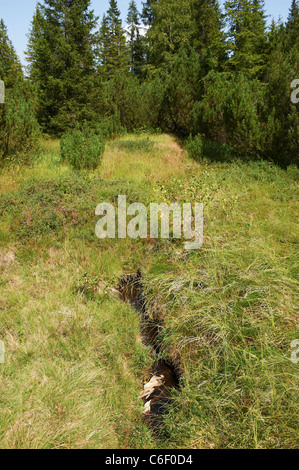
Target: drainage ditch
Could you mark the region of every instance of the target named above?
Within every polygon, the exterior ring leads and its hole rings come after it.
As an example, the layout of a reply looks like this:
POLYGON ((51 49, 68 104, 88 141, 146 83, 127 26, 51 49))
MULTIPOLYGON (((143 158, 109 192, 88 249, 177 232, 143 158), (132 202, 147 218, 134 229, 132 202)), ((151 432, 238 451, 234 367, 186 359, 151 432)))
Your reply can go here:
POLYGON ((179 388, 180 374, 179 367, 172 363, 160 358, 161 354, 161 349, 157 339, 164 327, 160 323, 152 321, 147 313, 141 272, 135 273, 137 274, 124 276, 119 283, 118 290, 121 300, 128 302, 137 310, 140 316, 140 329, 143 343, 151 348, 151 354, 153 358, 153 365, 150 372, 151 378, 149 382, 145 384, 140 396, 144 403, 144 411, 143 415, 145 419, 152 423, 156 423, 159 417, 166 412, 167 406, 171 401, 171 396, 174 390, 179 388))

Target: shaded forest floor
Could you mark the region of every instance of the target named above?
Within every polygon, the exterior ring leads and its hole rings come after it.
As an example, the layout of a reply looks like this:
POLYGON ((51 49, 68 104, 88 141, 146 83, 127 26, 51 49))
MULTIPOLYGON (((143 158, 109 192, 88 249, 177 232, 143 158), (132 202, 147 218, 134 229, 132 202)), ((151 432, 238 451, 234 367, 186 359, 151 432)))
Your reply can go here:
POLYGON ((287 171, 265 162, 199 165, 191 160, 170 135, 144 135, 140 136, 126 135, 108 144, 100 168, 93 172, 74 172, 60 160, 59 142, 47 140, 37 161, 30 166, 13 166, 0 173, 0 338, 6 346, 6 363, 0 366, 0 448, 276 448, 297 447, 298 407, 296 400, 299 366, 291 362, 290 342, 299 338, 297 306, 298 278, 298 170, 291 166, 287 171), (95 235, 95 207, 102 202, 111 202, 115 205, 120 194, 127 195, 128 203, 140 202, 148 206, 152 202, 204 203, 204 246, 198 251, 185 251, 182 240, 98 240, 95 235), (181 387, 173 395, 158 435, 142 420, 143 404, 139 397, 152 363, 150 348, 142 344, 138 314, 130 304, 121 301, 114 290, 122 276, 141 271, 148 315, 163 326, 158 339, 162 358, 176 364, 181 373, 181 387))

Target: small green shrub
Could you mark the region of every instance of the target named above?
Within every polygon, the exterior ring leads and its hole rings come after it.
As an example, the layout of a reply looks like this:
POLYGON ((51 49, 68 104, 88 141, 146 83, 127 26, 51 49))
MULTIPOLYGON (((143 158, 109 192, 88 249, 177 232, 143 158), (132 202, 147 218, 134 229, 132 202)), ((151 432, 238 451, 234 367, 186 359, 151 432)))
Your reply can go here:
POLYGON ((191 158, 192 158, 196 161, 198 161, 202 160, 203 156, 203 137, 199 134, 193 138, 190 134, 190 136, 187 141, 186 145, 186 149, 191 158))
POLYGON ((145 126, 135 129, 134 130, 134 135, 140 135, 140 136, 145 134, 156 135, 162 135, 163 133, 162 129, 158 127, 155 128, 150 126, 145 126))
POLYGON ((83 170, 81 169, 93 170, 98 167, 105 149, 104 139, 102 135, 86 123, 80 127, 78 126, 74 129, 63 135, 61 139, 61 156, 63 160, 68 162, 75 170, 83 170))

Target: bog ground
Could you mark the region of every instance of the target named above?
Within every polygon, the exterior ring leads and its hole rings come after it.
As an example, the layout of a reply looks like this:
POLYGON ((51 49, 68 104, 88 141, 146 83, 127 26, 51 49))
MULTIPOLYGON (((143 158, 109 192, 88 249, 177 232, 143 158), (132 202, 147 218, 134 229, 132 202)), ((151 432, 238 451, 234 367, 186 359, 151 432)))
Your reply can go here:
POLYGON ((299 338, 296 290, 298 285, 297 226, 298 169, 290 166, 287 171, 267 162, 202 164, 194 163, 171 136, 144 134, 140 136, 127 135, 107 144, 102 163, 97 171, 75 172, 60 160, 59 141, 45 140, 40 158, 31 166, 11 166, 0 174, 0 274, 0 338, 6 345, 6 363, 0 366, 0 448, 276 448, 297 447, 298 407, 296 400, 299 366, 291 362, 290 342, 299 338), (126 194, 129 202, 204 202, 204 245, 200 251, 186 252, 182 240, 97 240, 94 231, 96 222, 95 209, 100 202, 117 202, 118 194, 126 194), (139 315, 131 305, 120 300, 113 290, 123 275, 136 273, 141 270, 148 314, 163 326, 159 338, 161 356, 177 365, 181 372, 180 389, 173 393, 171 403, 158 432, 154 432, 142 419, 143 405, 139 395, 150 376, 152 361, 149 348, 141 342, 139 315))

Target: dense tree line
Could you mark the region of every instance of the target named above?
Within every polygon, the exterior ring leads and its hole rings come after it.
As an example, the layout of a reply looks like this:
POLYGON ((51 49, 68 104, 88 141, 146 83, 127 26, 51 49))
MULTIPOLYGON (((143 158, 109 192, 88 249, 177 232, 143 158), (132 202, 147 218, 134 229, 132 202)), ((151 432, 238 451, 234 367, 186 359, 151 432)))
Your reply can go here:
MULTIPOLYGON (((122 23, 116 0, 110 0, 109 8, 99 23, 90 6, 90 0, 45 0, 37 5, 30 32, 27 53, 29 81, 24 79, 19 62, 8 38, 4 24, 0 23, 0 77, 5 80, 9 88, 23 87, 25 93, 20 93, 20 100, 30 108, 31 132, 35 128, 33 109, 44 132, 59 135, 85 121, 94 127, 107 118, 120 120, 123 127, 130 131, 142 128, 158 128, 194 138, 193 142, 201 142, 211 158, 227 154, 267 158, 283 164, 298 163, 299 107, 291 101, 291 82, 299 76, 299 0, 292 0, 287 23, 275 22, 268 26, 263 0, 226 0, 223 12, 217 0, 148 0, 143 3, 143 10, 139 12, 134 0, 130 0, 126 29, 122 23)), ((5 120, 2 109, 0 133, 5 120)))

